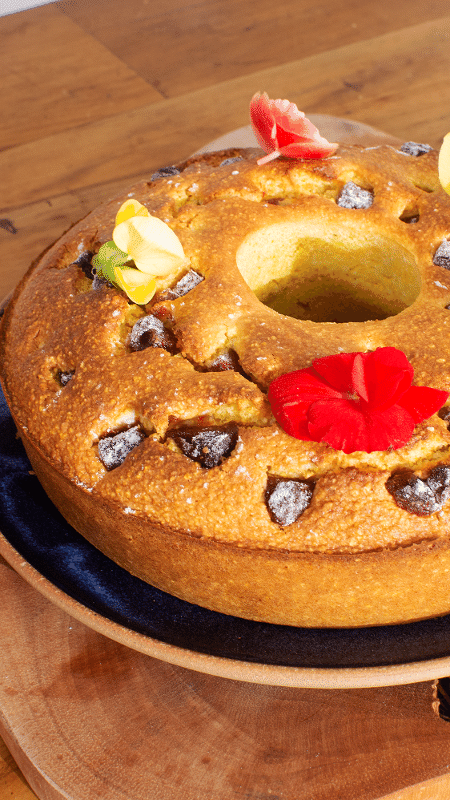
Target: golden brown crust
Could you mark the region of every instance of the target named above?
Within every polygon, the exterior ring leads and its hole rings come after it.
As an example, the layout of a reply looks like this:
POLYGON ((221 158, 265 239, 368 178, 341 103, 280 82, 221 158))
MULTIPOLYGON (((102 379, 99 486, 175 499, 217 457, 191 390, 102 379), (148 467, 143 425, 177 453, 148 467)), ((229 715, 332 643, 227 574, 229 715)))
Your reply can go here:
POLYGON ((276 161, 258 168, 253 151, 228 151, 187 161, 179 174, 136 185, 128 194, 103 205, 75 226, 46 253, 20 283, 1 326, 0 353, 5 394, 34 467, 48 493, 74 527, 108 555, 138 576, 183 598, 228 613, 285 624, 327 626, 384 624, 445 613, 450 607, 438 576, 449 564, 450 502, 426 517, 401 509, 385 485, 395 471, 409 469, 424 478, 435 465, 450 465, 450 432, 438 415, 417 426, 412 440, 398 451, 345 454, 322 444, 292 439, 275 424, 265 393, 271 380, 282 373, 309 366, 316 357, 392 345, 403 350, 415 369, 415 384, 450 390, 449 281, 447 270, 433 263, 434 252, 450 232, 450 200, 439 187, 434 150, 417 158, 386 147, 341 146, 332 158, 311 162, 276 161), (118 207, 132 195, 173 228, 202 281, 186 295, 171 299, 164 293, 181 275, 159 281, 157 297, 143 311, 116 289, 104 286, 94 292, 75 259, 110 239, 118 207), (237 422, 238 444, 219 466, 208 470, 182 453, 169 432, 181 424, 222 425, 237 422), (312 501, 294 523, 279 525, 269 513, 265 495, 268 476, 313 481, 312 501), (156 347, 130 353, 128 338, 136 319, 150 312, 163 321, 177 341, 175 353, 156 347), (118 467, 107 471, 97 452, 101 437, 138 423, 146 436, 118 467), (348 180, 374 193, 370 208, 347 209, 336 202, 348 180), (211 372, 214 359, 231 349, 237 355, 241 371, 211 372), (220 167, 222 159, 238 155, 242 160, 220 167), (61 387, 60 373, 73 376, 61 387), (419 603, 417 581, 425 582, 419 603))

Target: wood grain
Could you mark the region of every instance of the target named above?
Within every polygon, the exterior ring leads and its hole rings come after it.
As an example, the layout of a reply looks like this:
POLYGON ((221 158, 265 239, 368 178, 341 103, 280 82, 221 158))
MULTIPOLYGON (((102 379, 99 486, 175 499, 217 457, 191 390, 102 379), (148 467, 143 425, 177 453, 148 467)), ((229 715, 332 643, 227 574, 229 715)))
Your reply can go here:
POLYGON ((235 800, 259 800, 270 797, 285 800, 373 800, 403 787, 437 777, 448 770, 450 727, 431 712, 431 684, 378 689, 337 691, 290 689, 229 681, 162 663, 109 640, 76 622, 28 586, 10 568, 0 565, 0 586, 7 610, 0 619, 0 709, 0 730, 36 793, 48 800, 95 800, 235 800))
POLYGON ((0 72, 2 79, 0 94, 4 111, 0 119, 0 149, 14 146, 46 136, 113 115, 119 110, 124 111, 160 100, 162 95, 67 16, 52 4, 0 18, 0 32, 2 45, 0 49, 0 72))
MULTIPOLYGON (((24 778, 6 745, 4 741, 0 738, 0 797, 9 798, 16 800, 33 800, 36 796, 29 787, 24 778)), ((10 569, 5 560, 0 555, 0 569, 10 569)))
POLYGON ((138 164, 144 174, 162 165, 183 158, 210 140, 248 122, 248 102, 255 90, 263 88, 272 96, 286 95, 308 112, 325 113, 357 119, 401 138, 438 144, 442 137, 435 132, 450 130, 450 16, 366 41, 363 48, 358 43, 233 80, 176 98, 140 107, 3 151, 0 155, 0 170, 7 184, 2 202, 5 213, 10 209, 67 191, 134 175, 138 164), (422 109, 417 115, 418 95, 422 109))
POLYGON ((407 0, 379 0, 375 4, 354 0, 324 0, 320 3, 312 3, 307 0, 283 0, 282 4, 267 0, 213 0, 127 0, 126 4, 115 0, 64 0, 56 4, 85 30, 90 32, 114 53, 166 97, 173 97, 268 68, 295 61, 309 56, 366 40, 439 17, 445 10, 441 0, 426 0, 418 4, 407 0))
MULTIPOLYGON (((327 0, 315 5, 306 0, 227 0, 66 0, 0 19, 0 62, 4 113, 0 122, 0 172, 2 179, 0 222, 0 297, 10 290, 37 254, 100 200, 115 193, 136 177, 184 157, 210 140, 248 123, 248 100, 257 89, 295 101, 304 111, 357 119, 396 136, 437 145, 450 127, 450 15, 443 1, 379 0, 327 0)), ((0 740, 0 800, 58 800, 61 795, 32 762, 43 743, 46 758, 68 746, 67 775, 84 800, 106 800, 105 786, 120 788, 120 800, 131 800, 142 770, 150 763, 150 778, 140 797, 153 800, 190 800, 186 780, 195 778, 192 800, 229 800, 269 800, 332 800, 336 797, 359 800, 445 800, 450 796, 449 725, 430 715, 430 684, 364 691, 302 692, 229 683, 153 662, 62 618, 52 606, 14 578, 14 598, 0 622, 8 627, 8 649, 0 648, 0 660, 9 657, 8 672, 1 670, 0 701, 4 732, 12 751, 0 740), (35 794, 28 787, 10 752, 23 769, 33 771, 35 794), (39 727, 37 714, 43 709, 50 722, 46 732, 39 727), (5 711, 21 720, 14 730, 5 724, 5 711), (82 779, 93 772, 97 795, 82 779), (134 700, 129 720, 118 711, 134 700), (18 732, 26 737, 26 755, 17 742, 18 732), (50 641, 56 659, 49 662, 46 647, 50 641), (173 756, 160 748, 165 739, 173 756), (86 756, 78 773, 77 757, 86 756), (274 713, 279 723, 270 731, 274 713)))
POLYGON ((391 793, 387 796, 379 799, 382 800, 447 800, 450 795, 450 776, 443 776, 443 777, 424 782, 414 786, 403 789, 398 792, 391 793))
POLYGON ((4 742, 0 738, 0 796, 13 800, 32 800, 37 797, 29 787, 12 757, 4 742))

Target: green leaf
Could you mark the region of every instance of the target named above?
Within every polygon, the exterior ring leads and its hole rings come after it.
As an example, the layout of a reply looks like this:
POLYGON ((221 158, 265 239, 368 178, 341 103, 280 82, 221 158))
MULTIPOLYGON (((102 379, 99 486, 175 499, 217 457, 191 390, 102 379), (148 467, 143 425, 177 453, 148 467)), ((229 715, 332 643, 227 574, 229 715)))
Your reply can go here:
POLYGON ((103 263, 100 269, 101 270, 97 269, 97 275, 102 278, 107 280, 112 284, 116 285, 114 270, 114 264, 110 262, 106 262, 108 263, 103 263))
POLYGON ((103 244, 92 260, 92 264, 95 268, 97 272, 97 275, 111 281, 114 279, 114 266, 122 266, 129 258, 128 254, 118 248, 112 240, 103 244))
POLYGON ((114 241, 110 240, 101 246, 97 255, 101 261, 106 262, 113 261, 115 265, 119 265, 130 259, 127 253, 121 250, 115 245, 114 241))

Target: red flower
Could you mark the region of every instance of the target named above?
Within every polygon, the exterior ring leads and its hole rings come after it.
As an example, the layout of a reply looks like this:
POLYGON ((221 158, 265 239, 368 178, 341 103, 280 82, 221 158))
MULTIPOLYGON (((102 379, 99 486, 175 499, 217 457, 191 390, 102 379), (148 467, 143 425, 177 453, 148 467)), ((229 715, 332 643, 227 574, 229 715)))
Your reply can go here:
POLYGON ((403 352, 390 346, 366 353, 346 353, 316 359, 310 368, 281 375, 270 384, 268 395, 274 415, 281 427, 289 434, 298 439, 328 443, 335 449, 350 453, 356 451, 369 452, 403 447, 411 438, 416 424, 430 417, 442 407, 449 396, 447 392, 423 386, 412 386, 413 369, 403 352))
POLYGON ((256 136, 260 145, 268 154, 256 162, 261 165, 282 155, 291 158, 304 159, 323 158, 332 154, 337 148, 338 144, 330 144, 327 140, 320 136, 318 129, 306 118, 304 113, 299 111, 296 105, 286 100, 279 99, 275 100, 269 99, 267 93, 256 93, 250 103, 250 118, 256 136))

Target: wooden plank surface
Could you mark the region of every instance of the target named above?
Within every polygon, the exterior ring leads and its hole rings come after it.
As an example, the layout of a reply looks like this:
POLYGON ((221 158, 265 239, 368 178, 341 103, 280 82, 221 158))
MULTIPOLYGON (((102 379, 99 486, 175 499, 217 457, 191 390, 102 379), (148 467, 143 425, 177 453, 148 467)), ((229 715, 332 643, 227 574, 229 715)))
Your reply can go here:
POLYGON ((42 7, 7 16, 1 20, 0 70, 2 77, 2 95, 9 100, 0 119, 0 149, 12 147, 47 136, 115 114, 118 107, 124 112, 139 106, 161 100, 161 95, 95 38, 89 35, 52 3, 42 7))
POLYGON ((145 174, 161 165, 183 158, 217 136, 248 123, 248 101, 256 89, 266 89, 270 96, 286 95, 309 113, 323 113, 357 119, 404 139, 426 140, 437 147, 450 125, 450 16, 365 41, 363 48, 357 43, 231 80, 174 98, 122 111, 107 117, 7 149, 0 153, 0 172, 7 179, 2 204, 5 211, 70 190, 107 182, 113 175, 117 178, 135 175, 137 164, 145 174), (383 104, 377 103, 381 92, 383 104))
POLYGON ((107 47, 167 98, 179 96, 196 90, 314 55, 375 38, 381 35, 441 17, 447 10, 441 0, 426 0, 420 3, 385 0, 370 2, 331 0, 313 3, 308 0, 284 0, 280 4, 269 0, 226 0, 129 0, 125 3, 114 3, 114 14, 110 13, 111 3, 107 0, 63 0, 56 5, 107 47))
MULTIPOLYGON (((248 123, 248 101, 256 90, 266 90, 272 96, 288 97, 309 113, 331 114, 364 122, 399 137, 438 145, 450 126, 450 10, 439 0, 409 1, 327 0, 315 5, 305 0, 286 0, 280 5, 268 0, 90 0, 67 0, 0 18, 1 107, 6 110, 0 121, 0 295, 6 295, 39 252, 99 201, 117 192, 135 177, 182 158, 223 133, 248 123)), ((362 792, 356 800, 446 800, 450 795, 449 725, 431 715, 431 685, 410 686, 354 692, 316 693, 302 698, 304 713, 295 720, 296 733, 308 731, 308 747, 322 753, 316 768, 314 760, 301 762, 310 783, 312 800, 330 799, 330 785, 344 792, 344 775, 353 775, 362 792), (330 720, 339 720, 339 741, 330 720)), ((28 800, 35 797, 4 743, 0 741, 0 800, 28 800)), ((246 799, 266 798, 262 784, 252 784, 241 780, 246 799)), ((213 679, 193 680, 205 703, 213 696, 203 688, 213 679)), ((96 643, 101 651, 117 660, 116 645, 96 643)), ((241 696, 242 709, 258 692, 246 689, 241 696)), ((282 762, 267 758, 267 771, 277 773, 282 762)), ((90 634, 80 634, 90 641, 92 659, 96 652, 90 634)), ((280 800, 286 797, 281 783, 277 789, 280 800)), ((172 673, 172 692, 180 691, 172 673)), ((51 798, 40 786, 40 798, 51 798)), ((266 692, 268 698, 287 690, 266 692)), ((200 702, 191 694, 186 702, 200 702)))

